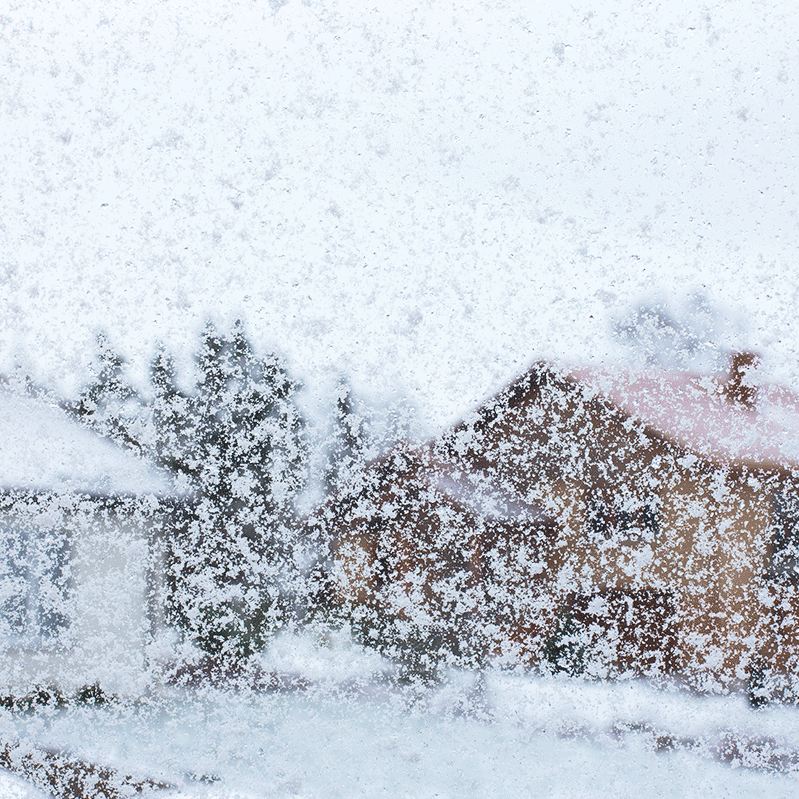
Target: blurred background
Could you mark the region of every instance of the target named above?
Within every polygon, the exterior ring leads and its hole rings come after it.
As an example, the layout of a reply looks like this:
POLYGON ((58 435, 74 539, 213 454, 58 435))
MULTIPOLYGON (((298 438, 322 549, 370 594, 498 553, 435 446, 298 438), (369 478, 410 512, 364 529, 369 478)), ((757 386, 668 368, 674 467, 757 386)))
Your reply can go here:
POLYGON ((796 190, 799 152, 798 10, 788 2, 688 6, 682 2, 588 4, 476 2, 400 4, 298 0, 101 4, 22 1, 0 15, 3 62, 0 95, 0 371, 30 374, 63 397, 74 398, 96 371, 97 332, 126 360, 131 381, 147 391, 149 365, 160 342, 175 357, 178 380, 191 387, 200 332, 208 319, 225 332, 240 318, 256 351, 279 353, 304 387, 305 414, 324 416, 341 375, 375 405, 408 404, 407 430, 423 436, 456 419, 538 357, 584 362, 623 357, 683 365, 722 364, 729 350, 744 347, 761 352, 768 375, 787 384, 799 384, 796 190))

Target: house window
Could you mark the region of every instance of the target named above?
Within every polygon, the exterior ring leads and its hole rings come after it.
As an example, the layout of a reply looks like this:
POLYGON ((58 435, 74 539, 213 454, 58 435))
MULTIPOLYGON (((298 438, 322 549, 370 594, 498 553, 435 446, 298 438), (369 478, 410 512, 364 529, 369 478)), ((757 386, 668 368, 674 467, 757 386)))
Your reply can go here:
POLYGON ((768 576, 773 580, 793 584, 799 584, 799 497, 787 492, 779 492, 772 497, 771 555, 768 570, 768 576))
POLYGON ((0 527, 0 641, 13 645, 29 645, 55 643, 68 625, 67 607, 68 591, 68 560, 69 550, 67 538, 62 531, 49 530, 20 530, 10 526, 0 527))
POLYGON ((610 541, 615 543, 632 545, 644 543, 655 543, 660 527, 660 516, 659 501, 655 496, 642 503, 634 504, 610 501, 593 494, 587 502, 587 513, 588 531, 592 539, 597 542, 610 541))

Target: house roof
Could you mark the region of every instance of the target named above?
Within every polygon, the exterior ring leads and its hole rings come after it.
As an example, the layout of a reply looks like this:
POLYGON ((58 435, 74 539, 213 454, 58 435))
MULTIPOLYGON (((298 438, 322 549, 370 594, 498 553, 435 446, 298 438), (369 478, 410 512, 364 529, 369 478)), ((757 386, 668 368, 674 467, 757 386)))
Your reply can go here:
POLYGON ((643 373, 618 368, 613 370, 585 367, 564 370, 572 379, 604 397, 626 414, 690 452, 712 460, 741 462, 750 465, 799 467, 799 395, 782 386, 760 383, 750 405, 731 398, 727 388, 731 376, 701 375, 685 372, 669 372, 653 369, 643 373))
POLYGON ((16 396, 0 388, 0 488, 45 491, 68 491, 104 495, 139 495, 143 494, 172 495, 180 493, 171 478, 142 459, 75 423, 58 407, 33 398, 16 396))

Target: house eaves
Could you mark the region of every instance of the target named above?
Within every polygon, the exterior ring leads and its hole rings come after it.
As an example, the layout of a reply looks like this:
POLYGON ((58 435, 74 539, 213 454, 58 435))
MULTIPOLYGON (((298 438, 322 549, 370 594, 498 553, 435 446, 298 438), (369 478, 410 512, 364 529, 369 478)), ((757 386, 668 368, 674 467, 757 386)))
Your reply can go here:
POLYGON ((151 495, 163 497, 187 494, 185 487, 177 485, 171 477, 140 458, 74 422, 60 408, 37 399, 17 396, 0 389, 0 490, 67 492, 104 496, 151 495))
POLYGON ((569 378, 589 391, 600 395, 625 414, 656 435, 706 460, 717 463, 746 465, 755 468, 799 468, 799 395, 782 386, 763 384, 758 386, 756 401, 749 406, 731 400, 724 392, 724 376, 702 375, 685 372, 610 370, 587 367, 568 370, 569 378))

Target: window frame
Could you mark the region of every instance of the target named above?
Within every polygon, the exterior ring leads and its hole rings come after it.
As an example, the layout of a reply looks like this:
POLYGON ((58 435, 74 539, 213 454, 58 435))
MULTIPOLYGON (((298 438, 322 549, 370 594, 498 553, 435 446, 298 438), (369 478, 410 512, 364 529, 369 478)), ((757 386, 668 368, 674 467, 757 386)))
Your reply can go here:
POLYGON ((67 611, 73 588, 70 565, 73 559, 73 547, 67 530, 59 527, 41 527, 23 524, 16 520, 7 518, 0 521, 0 586, 7 580, 17 583, 10 592, 0 591, 0 617, 2 621, 0 632, 0 647, 7 648, 47 649, 59 646, 73 623, 67 611), (7 609, 10 602, 17 605, 12 612, 19 621, 9 620, 10 613, 7 609))
POLYGON ((782 488, 772 493, 769 526, 768 546, 769 546, 766 576, 772 582, 795 586, 799 585, 799 496, 796 492, 782 488))
POLYGON ((591 492, 585 503, 585 515, 587 531, 592 541, 597 544, 634 546, 653 545, 657 544, 661 529, 661 501, 659 496, 652 494, 643 501, 632 502, 626 498, 615 496, 610 500, 596 492, 591 492))

